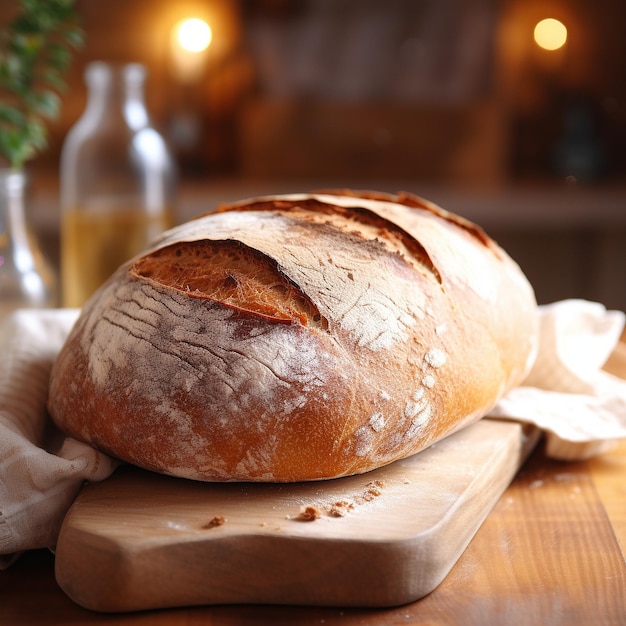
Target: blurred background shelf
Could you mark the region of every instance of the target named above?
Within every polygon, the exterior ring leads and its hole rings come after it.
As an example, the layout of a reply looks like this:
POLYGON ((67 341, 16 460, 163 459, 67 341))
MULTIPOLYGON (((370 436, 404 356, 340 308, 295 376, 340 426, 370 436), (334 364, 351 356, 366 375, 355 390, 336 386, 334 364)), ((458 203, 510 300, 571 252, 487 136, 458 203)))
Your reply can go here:
MULTIPOLYGON (((574 296, 596 300, 626 311, 626 119, 626 3, 609 0, 515 0, 312 0, 109 0, 105 3, 77 0, 86 33, 86 45, 73 63, 60 119, 51 128, 50 146, 30 167, 33 189, 30 219, 52 261, 58 263, 58 172, 60 148, 69 129, 82 112, 87 94, 82 75, 89 61, 140 62, 148 68, 147 101, 156 125, 168 139, 178 162, 180 181, 176 211, 179 222, 228 201, 260 194, 340 187, 412 191, 479 223, 519 262, 535 286, 540 303, 574 296), (212 27, 212 41, 203 56, 186 56, 172 42, 172 29, 181 18, 200 17, 212 27), (539 47, 533 37, 534 25, 546 17, 559 19, 568 29, 564 47, 550 51, 539 47)), ((16 0, 0 0, 0 21, 9 20, 17 5, 16 0)))
MULTIPOLYGON (((610 308, 626 309, 626 187, 570 188, 539 186, 489 188, 477 189, 402 181, 345 179, 342 186, 357 189, 373 189, 392 192, 403 190, 418 194, 478 223, 512 255, 529 277, 541 303, 575 297, 598 301, 610 308)), ((247 178, 218 178, 205 181, 187 181, 180 186, 176 210, 179 222, 213 209, 220 204, 259 195, 337 188, 337 181, 308 179, 283 181, 254 180, 247 178)), ((52 176, 45 184, 40 178, 32 192, 31 221, 48 256, 57 264, 59 251, 58 200, 56 181, 52 176)))

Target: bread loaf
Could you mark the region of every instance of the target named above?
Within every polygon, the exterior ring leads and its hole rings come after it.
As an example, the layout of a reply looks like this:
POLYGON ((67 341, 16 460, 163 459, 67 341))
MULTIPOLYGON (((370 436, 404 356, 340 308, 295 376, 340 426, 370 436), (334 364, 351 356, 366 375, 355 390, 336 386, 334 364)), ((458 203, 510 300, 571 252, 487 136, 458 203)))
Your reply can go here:
POLYGON ((517 265, 477 226, 413 195, 339 192, 257 198, 228 206, 170 230, 146 252, 123 265, 87 303, 57 359, 51 377, 49 408, 52 418, 64 431, 114 456, 150 470, 199 480, 281 482, 326 479, 365 472, 415 453, 483 416, 503 393, 523 380, 533 361, 537 345, 537 308, 532 288, 517 265))

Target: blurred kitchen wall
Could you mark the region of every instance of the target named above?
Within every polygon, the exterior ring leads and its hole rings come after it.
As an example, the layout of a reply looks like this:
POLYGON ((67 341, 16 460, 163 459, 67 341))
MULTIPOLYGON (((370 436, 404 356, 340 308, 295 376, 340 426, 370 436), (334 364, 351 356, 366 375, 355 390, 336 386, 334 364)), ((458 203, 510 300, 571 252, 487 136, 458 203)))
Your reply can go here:
MULTIPOLYGON (((86 47, 78 55, 70 73, 71 88, 64 98, 62 117, 52 128, 51 147, 34 165, 55 168, 65 132, 80 115, 85 105, 84 68, 90 60, 140 61, 149 67, 148 102, 155 121, 173 143, 184 177, 231 176, 275 179, 407 179, 487 185, 524 181, 550 181, 572 176, 595 183, 625 180, 626 104, 626 3, 606 0, 304 0, 79 0, 77 4, 87 34, 86 47), (209 22, 214 36, 197 76, 187 81, 173 62, 171 31, 176 21, 193 15, 209 22), (542 17, 556 17, 568 26, 568 41, 561 51, 540 50, 532 39, 532 27, 542 17)), ((0 0, 0 19, 7 19, 16 4, 15 0, 0 0)))
MULTIPOLYGON (((413 191, 479 223, 509 252, 527 274, 541 303, 577 296, 626 311, 626 53, 626 1, 603 0, 77 0, 88 40, 72 67, 59 121, 51 126, 51 147, 30 165, 37 197, 31 219, 51 259, 58 258, 58 162, 63 139, 85 106, 84 68, 90 60, 139 61, 148 67, 147 99, 154 120, 173 146, 181 173, 180 219, 214 208, 220 202, 258 194, 336 186, 413 191), (174 24, 187 17, 199 17, 211 25, 213 37, 209 48, 199 57, 187 56, 171 44, 174 24), (533 39, 534 24, 546 17, 556 18, 567 26, 567 43, 557 51, 542 50, 533 39)), ((10 19, 18 0, 0 0, 0 22, 10 19)))

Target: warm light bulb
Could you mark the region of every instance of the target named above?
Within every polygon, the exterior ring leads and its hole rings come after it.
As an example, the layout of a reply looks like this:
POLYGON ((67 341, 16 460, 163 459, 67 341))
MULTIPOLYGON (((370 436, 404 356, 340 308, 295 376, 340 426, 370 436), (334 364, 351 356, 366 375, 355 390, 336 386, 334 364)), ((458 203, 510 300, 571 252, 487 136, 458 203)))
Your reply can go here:
POLYGON ((180 46, 185 50, 189 52, 198 53, 207 49, 211 42, 212 38, 212 31, 208 24, 203 20, 196 18, 192 18, 182 21, 177 28, 177 40, 180 46))
POLYGON ((548 18, 542 20, 536 24, 534 31, 534 40, 538 46, 546 50, 553 51, 559 49, 566 43, 567 37, 567 29, 563 23, 558 20, 552 18, 548 18))

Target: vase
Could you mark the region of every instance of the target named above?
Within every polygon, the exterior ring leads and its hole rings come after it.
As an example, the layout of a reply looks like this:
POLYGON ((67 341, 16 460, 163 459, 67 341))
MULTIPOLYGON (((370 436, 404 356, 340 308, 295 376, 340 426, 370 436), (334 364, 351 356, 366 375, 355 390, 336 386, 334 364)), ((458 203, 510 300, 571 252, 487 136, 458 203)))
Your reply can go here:
POLYGON ((0 168, 0 318, 19 308, 51 308, 57 306, 57 286, 56 275, 44 257, 28 227, 25 213, 26 207, 27 174, 22 170, 0 168))

